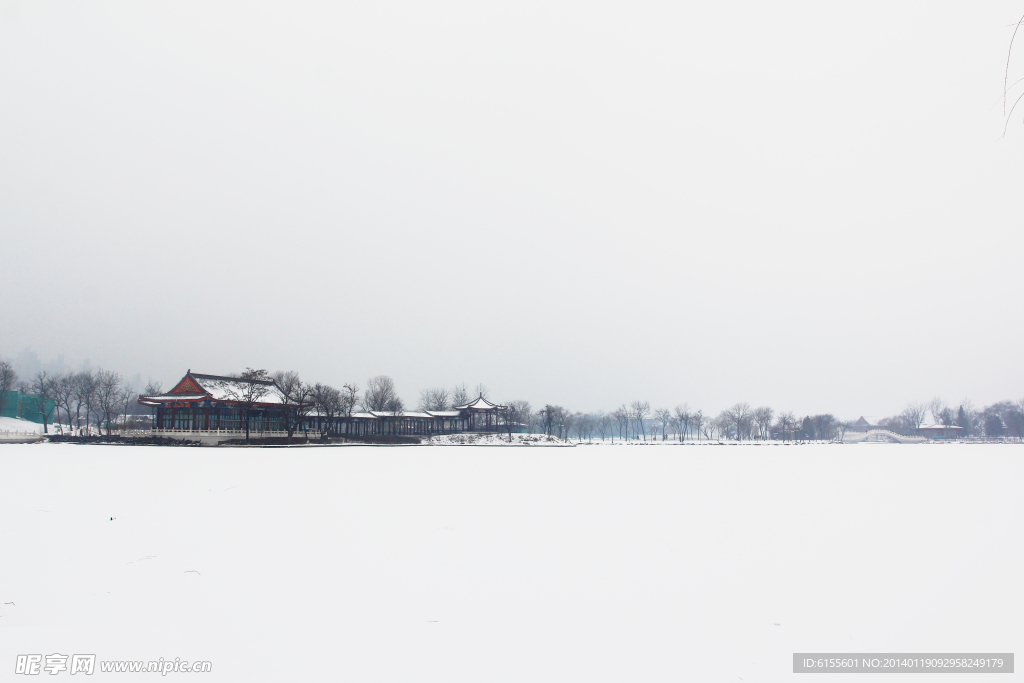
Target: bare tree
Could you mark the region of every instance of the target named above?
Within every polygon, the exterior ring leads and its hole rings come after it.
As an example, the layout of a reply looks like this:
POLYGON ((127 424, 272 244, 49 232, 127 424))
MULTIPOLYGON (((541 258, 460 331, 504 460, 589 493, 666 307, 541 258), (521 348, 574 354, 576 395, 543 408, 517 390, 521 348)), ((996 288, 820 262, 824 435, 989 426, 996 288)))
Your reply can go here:
POLYGON ((273 379, 281 391, 285 396, 290 398, 291 395, 302 382, 298 373, 294 371, 277 371, 271 375, 271 379, 273 379))
POLYGON ((923 421, 928 409, 925 404, 917 402, 909 402, 900 416, 907 428, 915 430, 919 429, 923 421))
POLYGON ((718 420, 705 416, 702 422, 702 430, 704 435, 707 440, 714 440, 716 431, 718 430, 718 420))
POLYGON ((435 388, 425 389, 421 391, 420 398, 419 409, 425 411, 444 411, 450 409, 450 397, 451 393, 445 386, 435 388))
POLYGON ((432 408, 433 402, 433 389, 422 389, 420 392, 420 396, 417 410, 424 411, 435 410, 432 408))
POLYGON ((582 424, 585 437, 591 443, 593 439, 594 432, 598 425, 598 418, 595 414, 587 413, 583 415, 582 424))
POLYGON ((1 415, 7 399, 5 392, 13 391, 16 386, 18 379, 17 374, 12 365, 9 361, 0 360, 0 413, 1 415))
POLYGON ((936 397, 929 402, 928 407, 933 419, 933 423, 937 425, 950 426, 955 424, 956 419, 956 415, 952 409, 940 398, 936 397))
POLYGON ((741 439, 745 432, 749 432, 749 427, 752 414, 749 404, 743 402, 739 402, 719 416, 725 419, 730 423, 727 428, 737 440, 741 439))
POLYGON ((96 380, 95 399, 98 410, 97 417, 97 426, 102 434, 102 424, 106 422, 107 436, 111 436, 111 424, 114 420, 120 406, 122 380, 119 374, 113 371, 105 371, 101 369, 96 374, 96 380))
POLYGON ((625 405, 623 405, 612 413, 612 416, 618 428, 620 439, 624 438, 628 440, 628 430, 630 418, 630 414, 625 405))
POLYGON ((676 406, 672 415, 677 433, 678 441, 684 442, 689 431, 691 416, 688 406, 684 403, 676 406))
POLYGON ((43 417, 44 433, 48 433, 48 428, 47 426, 55 406, 55 402, 54 398, 56 393, 53 380, 45 371, 40 371, 33 380, 31 386, 31 393, 35 395, 35 401, 38 410, 43 417))
POLYGON ((274 383, 267 370, 263 369, 254 369, 247 367, 245 371, 240 374, 237 382, 228 385, 227 393, 230 399, 242 408, 245 427, 245 438, 248 442, 250 436, 251 417, 256 408, 272 390, 274 383))
POLYGON ((326 384, 316 383, 311 390, 311 399, 317 414, 317 426, 321 440, 326 438, 329 433, 331 425, 335 417, 340 416, 344 408, 344 401, 342 392, 326 384))
POLYGON ((359 404, 358 395, 360 390, 357 384, 353 383, 346 383, 341 390, 342 396, 342 410, 341 414, 346 418, 351 418, 353 412, 359 404))
POLYGON ((85 407, 85 426, 87 433, 90 429, 90 415, 96 403, 97 387, 97 381, 96 376, 89 370, 76 374, 75 385, 76 413, 76 427, 81 429, 81 408, 85 407))
POLYGON ((572 423, 572 416, 571 412, 560 406, 554 406, 547 403, 540 413, 542 417, 544 430, 546 434, 556 436, 559 438, 567 438, 570 427, 572 423))
POLYGON ((578 417, 577 424, 577 431, 582 431, 582 437, 591 442, 595 426, 595 420, 593 415, 589 413, 585 413, 581 414, 577 413, 578 417))
POLYGON ((530 433, 543 433, 544 420, 543 411, 534 411, 529 417, 529 427, 530 433))
MULTIPOLYGON (((71 425, 71 406, 74 400, 75 393, 76 389, 75 384, 76 382, 75 375, 71 373, 64 373, 57 375, 54 379, 55 402, 59 408, 64 408, 67 418, 69 426, 71 425)), ((60 413, 58 409, 58 427, 63 435, 63 425, 60 420, 60 413)))
POLYGON ((649 403, 645 401, 634 401, 630 406, 634 422, 637 426, 637 431, 643 436, 643 440, 646 441, 646 433, 644 425, 645 420, 650 411, 649 403))
POLYGON ((601 411, 595 417, 595 425, 601 436, 602 441, 605 441, 608 434, 611 434, 614 441, 614 433, 612 430, 612 424, 613 420, 610 415, 601 411))
POLYGON ((363 402, 364 409, 371 412, 394 411, 395 405, 400 404, 393 379, 387 376, 380 375, 369 379, 364 393, 363 402))
MULTIPOLYGON (((561 425, 564 430, 564 436, 561 438, 571 439, 571 430, 577 427, 578 424, 582 417, 581 413, 573 413, 572 411, 566 410, 562 416, 562 421, 561 425)), ((577 436, 580 441, 582 438, 581 433, 577 428, 577 436)))
POLYGON ((962 400, 955 419, 955 423, 962 428, 967 436, 979 434, 981 429, 981 421, 980 414, 973 403, 970 399, 966 398, 962 400))
POLYGON ((272 377, 289 403, 296 407, 286 412, 286 425, 289 441, 293 436, 299 424, 305 424, 305 420, 314 408, 312 397, 313 387, 301 380, 297 372, 291 371, 277 371, 272 377))
POLYGON ((529 420, 532 410, 529 402, 524 400, 515 400, 507 403, 506 410, 501 412, 499 416, 507 430, 510 444, 512 441, 512 436, 513 430, 518 430, 520 426, 529 420))
POLYGON ((774 416, 774 411, 769 407, 763 406, 754 410, 753 414, 753 418, 758 430, 758 435, 761 440, 765 440, 769 437, 769 432, 774 416))
POLYGON ((300 425, 304 425, 304 434, 308 437, 308 433, 305 427, 308 423, 307 419, 314 407, 312 395, 313 391, 313 386, 306 382, 299 382, 293 390, 288 399, 296 406, 293 412, 293 420, 290 421, 289 428, 289 438, 291 438, 296 428, 300 425))
POLYGON ((543 433, 550 436, 554 434, 555 414, 554 416, 555 408, 556 407, 546 403, 545 406, 538 413, 541 419, 541 426, 543 433))
POLYGON ((1004 419, 1009 402, 1001 402, 985 407, 981 412, 983 430, 986 437, 1006 437, 1007 427, 1010 426, 1005 424, 1004 419))
POLYGON ((129 425, 128 416, 132 409, 133 404, 137 401, 139 394, 134 386, 126 381, 122 385, 118 397, 118 402, 120 417, 122 434, 128 429, 129 425))
POLYGON ((783 440, 791 439, 792 433, 796 426, 797 422, 795 416, 792 412, 784 412, 779 414, 778 419, 776 423, 776 427, 782 435, 783 440))
POLYGON ((489 399, 489 392, 487 386, 482 383, 478 383, 475 388, 474 392, 476 396, 481 397, 485 399, 489 399))
POLYGON ((719 439, 732 437, 736 438, 735 432, 737 421, 731 409, 727 409, 722 411, 714 420, 710 421, 719 434, 719 439))
POLYGON ((838 422, 832 414, 819 414, 811 418, 815 435, 818 440, 834 440, 836 435, 838 422))
POLYGON ((465 383, 455 384, 452 390, 450 399, 452 407, 457 407, 465 405, 469 403, 470 399, 468 388, 465 383))
POLYGON ((654 411, 655 420, 661 424, 662 434, 662 441, 666 441, 669 426, 673 421, 673 415, 668 409, 663 408, 657 409, 654 411))
POLYGON ((705 421, 705 417, 702 410, 697 410, 691 414, 690 421, 697 436, 698 442, 700 440, 705 421))

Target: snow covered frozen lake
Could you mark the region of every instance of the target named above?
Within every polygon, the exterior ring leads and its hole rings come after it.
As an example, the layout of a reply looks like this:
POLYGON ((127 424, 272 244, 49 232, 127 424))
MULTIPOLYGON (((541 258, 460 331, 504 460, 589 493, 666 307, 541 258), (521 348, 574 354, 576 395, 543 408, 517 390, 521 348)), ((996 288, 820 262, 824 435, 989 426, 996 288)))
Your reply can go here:
MULTIPOLYGON (((213 671, 197 677, 209 681, 791 681, 793 652, 1021 652, 1024 635, 1021 543, 1024 538, 1024 445, 823 445, 780 447, 387 448, 189 449, 39 444, 0 446, 0 670, 13 671, 17 654, 94 653, 99 660, 209 659, 213 671)), ((154 674, 98 673, 91 680, 154 680, 154 674)), ((841 680, 882 683, 893 676, 846 674, 841 680)))

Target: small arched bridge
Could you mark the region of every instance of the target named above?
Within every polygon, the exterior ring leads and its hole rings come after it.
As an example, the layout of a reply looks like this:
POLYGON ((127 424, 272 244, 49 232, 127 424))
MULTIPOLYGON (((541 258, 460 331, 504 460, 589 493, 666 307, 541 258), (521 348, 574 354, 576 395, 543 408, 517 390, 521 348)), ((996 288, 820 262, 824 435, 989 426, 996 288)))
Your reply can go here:
POLYGON ((848 432, 844 435, 843 442, 848 443, 875 442, 918 443, 923 443, 928 441, 927 437, 915 436, 907 436, 885 429, 876 428, 863 432, 848 432))

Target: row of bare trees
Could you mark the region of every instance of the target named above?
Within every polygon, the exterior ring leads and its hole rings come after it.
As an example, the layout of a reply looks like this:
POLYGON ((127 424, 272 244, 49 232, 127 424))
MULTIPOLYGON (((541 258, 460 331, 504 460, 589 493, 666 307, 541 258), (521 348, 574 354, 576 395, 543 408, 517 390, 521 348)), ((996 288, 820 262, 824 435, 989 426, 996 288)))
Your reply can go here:
POLYGON ((340 390, 325 383, 307 383, 302 381, 296 372, 289 371, 274 373, 273 378, 289 402, 300 407, 289 416, 288 432, 291 437, 299 425, 313 424, 321 437, 326 435, 332 421, 339 417, 349 417, 362 406, 361 401, 368 401, 395 406, 394 400, 398 399, 391 378, 383 376, 372 378, 368 383, 367 394, 360 400, 358 384, 352 383, 345 383, 340 390), (320 419, 308 420, 309 416, 314 414, 320 419))
MULTIPOLYGON (((136 389, 127 382, 116 372, 103 370, 51 374, 42 370, 30 379, 20 381, 8 361, 0 361, 0 392, 16 391, 31 398, 32 404, 28 406, 42 415, 45 434, 49 432, 49 425, 55 423, 58 431, 63 433, 66 426, 75 431, 95 429, 99 433, 105 428, 108 435, 115 428, 123 428, 129 421, 129 416, 133 414, 137 397, 136 389)), ((0 412, 6 407, 4 403, 9 395, 0 393, 0 412)))
POLYGON ((879 425, 897 432, 908 433, 918 429, 930 418, 932 424, 939 426, 959 427, 964 437, 977 437, 1024 440, 1024 398, 1016 401, 1000 401, 979 409, 967 398, 952 406, 941 398, 937 397, 925 402, 910 402, 900 414, 879 420, 879 425))
MULTIPOLYGON (((651 409, 649 402, 637 400, 606 413, 578 413, 550 403, 534 413, 527 401, 509 401, 501 418, 508 431, 526 431, 549 434, 560 438, 642 440, 768 440, 841 440, 852 424, 826 413, 798 418, 791 412, 776 413, 772 408, 740 402, 712 417, 683 403, 672 409, 651 409)), ((53 422, 62 433, 67 426, 76 431, 124 429, 137 409, 138 390, 115 372, 104 370, 51 374, 43 371, 28 379, 20 379, 9 361, 0 360, 0 413, 13 390, 33 397, 33 408, 43 415, 45 432, 53 422)), ((313 422, 325 433, 332 419, 363 411, 401 413, 406 409, 392 378, 382 375, 370 378, 364 392, 354 383, 346 383, 339 389, 323 383, 304 383, 295 371, 275 372, 249 368, 235 376, 242 380, 234 397, 243 410, 247 439, 251 414, 269 390, 268 380, 273 380, 297 410, 289 415, 288 431, 290 435, 314 413, 325 419, 313 422)), ((909 434, 920 428, 928 418, 936 425, 961 427, 963 436, 1024 439, 1024 400, 998 402, 978 410, 968 399, 952 405, 937 397, 928 402, 909 402, 900 414, 880 420, 878 426, 909 434)), ((465 383, 421 390, 419 410, 447 411, 489 394, 487 387, 479 383, 472 392, 465 383)), ((160 384, 151 382, 144 390, 145 394, 161 393, 160 384)))
MULTIPOLYGON (((829 413, 798 417, 792 412, 776 412, 768 406, 754 408, 742 401, 713 416, 681 404, 672 409, 660 408, 652 410, 647 401, 634 401, 608 413, 576 413, 556 405, 547 405, 529 419, 530 430, 560 437, 584 440, 616 438, 623 440, 766 440, 770 439, 822 441, 842 440, 855 422, 842 420, 829 413)), ((926 402, 910 402, 899 415, 880 420, 877 426, 912 435, 930 420, 935 425, 961 427, 963 436, 1024 440, 1024 401, 1003 401, 978 409, 967 399, 952 407, 940 398, 926 402)))
POLYGON ((746 403, 738 403, 715 416, 707 415, 701 409, 693 410, 686 404, 677 405, 674 409, 660 408, 652 410, 648 401, 634 401, 609 412, 585 413, 573 412, 557 405, 547 405, 530 418, 530 430, 564 438, 575 438, 581 440, 605 439, 636 440, 718 440, 722 439, 751 440, 783 439, 826 440, 841 439, 850 424, 841 422, 829 414, 809 416, 800 420, 791 412, 776 413, 772 408, 766 406, 752 408, 746 403))
POLYGON ((441 411, 450 410, 467 404, 478 397, 489 399, 489 392, 487 386, 478 383, 472 393, 466 384, 460 383, 450 388, 443 386, 421 390, 418 410, 441 411))

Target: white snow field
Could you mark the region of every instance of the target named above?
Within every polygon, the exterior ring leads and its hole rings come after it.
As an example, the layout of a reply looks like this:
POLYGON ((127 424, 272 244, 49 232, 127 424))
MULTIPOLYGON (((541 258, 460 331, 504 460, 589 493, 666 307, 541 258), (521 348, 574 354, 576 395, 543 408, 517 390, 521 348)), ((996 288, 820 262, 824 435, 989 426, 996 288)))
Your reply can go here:
MULTIPOLYGON (((1024 445, 820 445, 800 447, 608 448, 367 447, 211 449, 30 444, 0 446, 0 670, 4 680, 29 680, 13 674, 17 654, 96 654, 96 661, 178 659, 212 661, 210 674, 169 673, 166 680, 460 682, 531 681, 769 681, 822 680, 791 674, 793 652, 1021 652, 1024 648, 1024 445)), ((85 680, 157 680, 155 673, 97 673, 85 680)), ((910 680, 899 676, 845 674, 842 682, 910 680)), ((957 682, 989 678, 956 674, 957 682)))
POLYGON ((0 417, 0 433, 16 433, 20 434, 29 433, 43 433, 43 425, 32 422, 22 418, 4 417, 0 417))
POLYGON ((515 447, 524 446, 569 447, 575 446, 577 442, 552 436, 541 434, 514 433, 510 435, 499 433, 461 433, 455 434, 438 435, 422 439, 423 445, 439 446, 510 446, 515 447))

